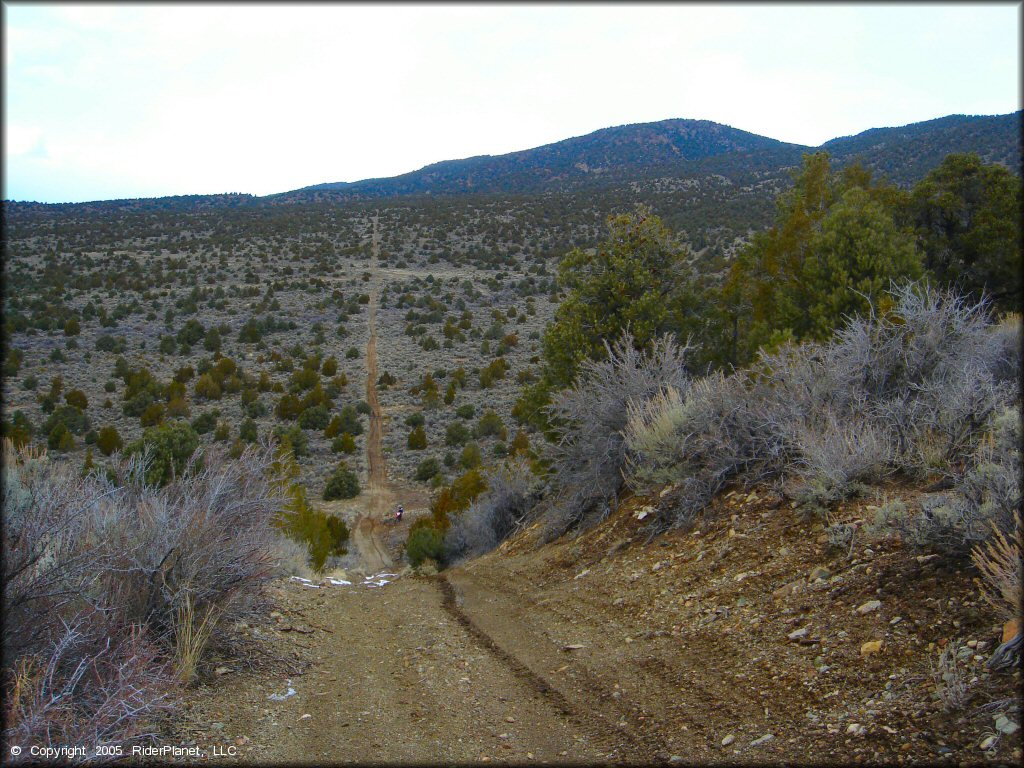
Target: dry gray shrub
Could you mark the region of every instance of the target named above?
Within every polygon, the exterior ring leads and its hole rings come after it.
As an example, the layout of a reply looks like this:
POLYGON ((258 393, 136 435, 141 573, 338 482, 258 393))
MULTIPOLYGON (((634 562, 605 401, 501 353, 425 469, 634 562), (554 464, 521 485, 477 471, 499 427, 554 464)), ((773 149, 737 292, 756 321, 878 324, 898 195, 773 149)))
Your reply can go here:
MULTIPOLYGON (((139 724, 162 707, 163 695, 174 683, 156 655, 169 656, 183 628, 175 622, 180 616, 210 615, 230 619, 245 613, 273 566, 271 547, 275 534, 270 521, 280 506, 276 488, 267 477, 274 457, 269 446, 249 449, 234 462, 216 448, 194 457, 187 471, 162 488, 145 485, 145 456, 116 457, 111 474, 95 472, 83 479, 71 466, 6 445, 4 459, 4 493, 3 604, 5 620, 3 670, 6 685, 20 680, 22 698, 5 737, 23 730, 48 734, 104 732, 106 741, 131 738, 139 724)), ((38 737, 40 744, 63 743, 38 737)))
MULTIPOLYGON (((159 661, 157 646, 150 641, 141 627, 133 626, 117 635, 105 636, 84 617, 62 627, 46 655, 21 657, 13 670, 7 670, 7 727, 3 733, 4 751, 10 755, 10 746, 30 744, 38 746, 124 744, 152 739, 156 736, 149 729, 156 719, 171 712, 174 706, 175 678, 168 664, 159 661)), ((84 762, 97 756, 88 754, 69 762, 84 762)), ((34 762, 26 749, 21 760, 34 762)))
POLYGON ((623 431, 626 427, 629 405, 641 403, 667 390, 686 391, 689 385, 684 363, 690 346, 679 344, 668 335, 657 340, 648 351, 638 351, 628 329, 611 345, 606 344, 607 358, 600 361, 586 361, 582 365, 575 384, 555 396, 548 410, 557 432, 557 442, 546 451, 553 470, 551 483, 554 491, 544 506, 546 538, 552 539, 577 526, 591 524, 605 518, 612 511, 622 487, 626 453, 623 431))
POLYGON ((716 373, 691 384, 684 395, 670 388, 645 401, 631 401, 624 435, 628 450, 627 475, 631 487, 638 489, 669 483, 677 484, 670 504, 658 509, 658 528, 684 526, 723 487, 740 478, 749 485, 779 472, 785 457, 782 436, 764 406, 764 398, 758 394, 760 384, 742 374, 725 375, 716 373))
POLYGON ((468 509, 453 517, 451 526, 445 536, 446 562, 452 562, 461 559, 479 556, 495 548, 524 521, 540 497, 542 484, 530 469, 529 461, 522 457, 516 457, 505 462, 499 467, 485 471, 488 488, 468 509))
POLYGON ((1010 509, 1020 505, 1019 455, 1010 450, 1020 438, 982 439, 993 430, 1011 430, 1006 412, 1021 396, 1015 372, 1020 359, 1013 342, 1020 339, 1019 317, 993 325, 984 304, 968 304, 953 294, 913 284, 893 287, 894 310, 886 315, 852 318, 828 344, 786 345, 774 353, 763 353, 750 371, 715 375, 674 390, 666 389, 631 403, 625 430, 629 483, 638 490, 665 483, 676 484, 675 504, 660 510, 660 521, 669 527, 685 524, 716 492, 735 479, 749 483, 789 473, 795 480, 789 492, 813 509, 824 512, 840 500, 896 471, 911 474, 939 471, 955 480, 957 494, 932 500, 920 519, 904 518, 904 532, 914 541, 938 541, 962 549, 987 532, 989 518, 1006 519, 1010 509))
POLYGON ((994 529, 1008 536, 1014 529, 1014 522, 1022 507, 1020 438, 1022 433, 1020 412, 1016 409, 1005 407, 990 420, 990 431, 978 443, 951 491, 922 497, 917 510, 908 510, 905 506, 887 511, 885 522, 895 528, 907 542, 917 547, 937 549, 950 555, 967 556, 972 548, 990 538, 994 529))
POLYGON ((157 490, 142 483, 142 462, 121 463, 115 483, 104 481, 106 497, 94 505, 89 535, 112 563, 103 590, 113 597, 127 621, 144 622, 160 633, 173 629, 175 616, 187 598, 199 615, 215 607, 223 619, 238 618, 245 613, 258 585, 273 574, 272 543, 276 535, 270 522, 280 507, 280 500, 268 474, 274 458, 270 446, 249 447, 238 460, 230 461, 218 445, 195 454, 181 479, 157 490))
POLYGON ((890 464, 892 449, 887 433, 860 415, 851 415, 845 420, 826 407, 818 418, 807 420, 796 429, 795 444, 797 483, 792 493, 800 503, 823 512, 866 483, 877 482, 891 471, 890 464))

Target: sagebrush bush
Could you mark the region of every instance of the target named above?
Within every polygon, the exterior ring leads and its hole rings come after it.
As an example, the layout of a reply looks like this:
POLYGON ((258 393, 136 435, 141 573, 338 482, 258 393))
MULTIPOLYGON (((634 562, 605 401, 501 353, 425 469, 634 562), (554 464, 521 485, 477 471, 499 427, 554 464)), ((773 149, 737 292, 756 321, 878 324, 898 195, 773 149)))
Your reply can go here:
POLYGON ((671 388, 682 390, 689 384, 684 365, 688 346, 681 346, 667 336, 656 341, 648 351, 637 351, 633 336, 627 331, 611 345, 605 344, 607 359, 599 361, 585 361, 581 366, 577 381, 572 387, 557 394, 547 410, 558 441, 547 449, 547 457, 552 467, 554 492, 545 505, 546 537, 555 538, 576 525, 600 521, 610 512, 623 485, 622 471, 626 461, 626 447, 622 432, 626 428, 629 403, 640 404, 671 388))
POLYGON ((741 375, 716 373, 691 383, 683 395, 674 386, 645 401, 634 401, 629 404, 628 422, 624 431, 628 454, 626 475, 632 487, 638 489, 660 484, 677 485, 669 503, 659 508, 658 524, 662 527, 675 527, 686 524, 723 487, 739 479, 751 484, 779 472, 786 458, 782 436, 767 415, 759 384, 741 375))
MULTIPOLYGON (((266 447, 248 449, 238 461, 228 461, 221 450, 196 453, 183 470, 161 487, 147 481, 146 454, 117 457, 108 471, 82 476, 67 464, 6 445, 4 460, 3 507, 6 539, 3 551, 4 683, 16 685, 6 739, 30 733, 35 744, 59 744, 70 735, 102 734, 102 742, 120 742, 138 735, 138 728, 160 708, 174 672, 160 661, 172 658, 182 606, 229 621, 251 611, 261 583, 272 574, 272 520, 281 502, 266 476, 272 456, 266 447)), ((208 629, 215 636, 220 624, 208 629)))
POLYGON ((734 479, 750 482, 773 477, 791 480, 789 493, 821 513, 849 494, 894 472, 916 476, 938 473, 954 480, 958 493, 929 501, 931 513, 897 524, 910 540, 963 550, 983 536, 993 515, 1005 521, 1009 510, 1020 504, 1019 457, 1008 447, 1017 443, 1010 436, 1000 442, 1004 450, 992 452, 996 439, 982 440, 992 430, 1012 431, 1011 405, 1019 401, 1019 386, 1013 372, 1020 360, 1010 340, 1020 337, 1008 320, 994 326, 983 304, 968 305, 955 295, 914 284, 892 288, 893 307, 886 315, 853 318, 827 343, 786 344, 772 354, 763 352, 752 368, 729 375, 718 373, 682 388, 632 403, 626 430, 629 482, 639 490, 659 484, 676 484, 675 503, 660 511, 660 520, 667 525, 682 525, 719 490, 734 479))

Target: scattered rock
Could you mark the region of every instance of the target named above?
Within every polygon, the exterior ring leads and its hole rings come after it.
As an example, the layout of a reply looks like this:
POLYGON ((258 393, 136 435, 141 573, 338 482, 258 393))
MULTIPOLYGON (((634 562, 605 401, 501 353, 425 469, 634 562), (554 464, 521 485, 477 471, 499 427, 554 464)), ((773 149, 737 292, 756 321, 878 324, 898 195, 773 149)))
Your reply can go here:
POLYGON ((299 717, 300 722, 301 721, 308 720, 312 718, 312 714, 306 713, 299 717))
POLYGON ((817 566, 809 571, 808 578, 810 581, 814 581, 818 579, 827 579, 831 576, 831 572, 829 569, 822 566, 817 566))
POLYGON ((1018 724, 1010 720, 1004 715, 1000 715, 995 722, 995 726, 996 730, 1005 735, 1010 735, 1017 731, 1019 728, 1018 724))
POLYGON ((735 740, 735 736, 733 734, 729 734, 723 738, 721 742, 721 747, 727 747, 732 744, 735 740))
POLYGON ((750 747, 757 747, 769 742, 774 739, 774 734, 768 733, 757 739, 751 742, 750 747))
POLYGON ((847 727, 846 732, 848 734, 858 736, 863 735, 866 731, 866 726, 862 725, 858 723, 852 723, 847 727))
POLYGON ((803 627, 793 631, 788 634, 787 637, 790 641, 795 641, 799 640, 808 636, 809 632, 809 627, 803 627))
POLYGON ((865 642, 861 647, 860 654, 864 657, 881 652, 883 645, 883 641, 879 640, 865 642))
POLYGON ((634 517, 638 520, 642 520, 646 518, 650 513, 654 511, 654 506, 646 506, 636 510, 634 517))
POLYGON ((805 584, 804 579, 799 579, 776 589, 773 593, 773 597, 776 599, 781 599, 797 593, 802 589, 805 584))
POLYGON ((986 751, 991 749, 995 747, 999 740, 999 736, 996 734, 992 734, 987 737, 979 744, 979 748, 986 751))
POLYGON ((569 644, 564 646, 562 650, 565 651, 578 650, 584 648, 585 646, 581 644, 569 644))
POLYGON ((878 610, 881 606, 881 602, 878 600, 871 600, 864 603, 856 609, 857 613, 861 615, 866 615, 878 610))
POLYGON ((230 673, 232 671, 229 667, 221 666, 215 669, 215 675, 220 676, 230 673))

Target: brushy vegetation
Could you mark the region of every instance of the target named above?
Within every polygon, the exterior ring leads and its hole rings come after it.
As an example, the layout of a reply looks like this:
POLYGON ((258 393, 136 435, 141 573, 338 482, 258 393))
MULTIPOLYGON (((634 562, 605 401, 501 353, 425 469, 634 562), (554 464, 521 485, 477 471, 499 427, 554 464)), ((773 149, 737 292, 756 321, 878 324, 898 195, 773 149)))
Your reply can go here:
POLYGON ((258 607, 260 584, 274 573, 275 534, 271 522, 279 506, 277 491, 267 475, 273 459, 267 446, 249 448, 234 462, 215 447, 194 455, 182 470, 161 486, 149 481, 146 453, 116 457, 107 471, 82 475, 65 462, 57 462, 29 448, 16 449, 9 441, 4 447, 4 493, 3 606, 5 619, 3 683, 8 702, 5 742, 37 745, 123 743, 151 737, 154 722, 172 707, 175 687, 192 679, 204 646, 217 640, 223 628, 258 607))
POLYGON ((467 509, 453 516, 444 539, 444 559, 447 564, 465 558, 476 557, 493 549, 511 534, 526 518, 540 497, 541 484, 533 473, 528 461, 522 457, 516 457, 485 473, 484 477, 487 489, 472 502, 467 509))
POLYGON ((967 303, 952 293, 918 285, 894 288, 890 312, 853 319, 826 344, 786 345, 776 353, 762 354, 756 366, 730 375, 716 374, 684 388, 665 389, 649 399, 632 398, 626 432, 631 487, 644 490, 658 483, 678 485, 673 508, 662 512, 666 528, 686 524, 716 492, 730 482, 776 478, 785 483, 789 494, 821 513, 859 488, 895 473, 918 477, 944 476, 954 487, 954 493, 930 497, 919 515, 892 520, 912 542, 965 551, 986 536, 991 521, 1006 531, 1014 509, 1020 508, 1019 457, 1019 322, 994 323, 980 303, 967 303))
POLYGON ((687 349, 666 336, 655 341, 648 351, 637 350, 633 335, 627 331, 606 349, 607 357, 600 361, 584 361, 577 381, 572 387, 557 394, 547 411, 558 441, 548 450, 555 493, 546 501, 547 535, 553 539, 576 525, 600 521, 614 508, 615 500, 623 485, 622 471, 626 460, 626 445, 622 433, 627 424, 628 405, 632 402, 642 402, 670 388, 683 389, 688 380, 684 365, 687 349))

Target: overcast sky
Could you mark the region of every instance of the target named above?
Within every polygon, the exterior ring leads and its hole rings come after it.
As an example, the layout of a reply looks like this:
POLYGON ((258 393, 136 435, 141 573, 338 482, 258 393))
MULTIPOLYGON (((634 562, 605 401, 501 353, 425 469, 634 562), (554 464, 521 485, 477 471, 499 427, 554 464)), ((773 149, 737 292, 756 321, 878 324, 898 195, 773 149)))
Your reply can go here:
POLYGON ((4 198, 56 202, 222 192, 275 193, 318 183, 397 175, 442 160, 525 149, 615 125, 680 117, 710 120, 781 140, 811 145, 874 127, 901 125, 951 114, 1003 114, 1020 109, 1019 58, 1020 5, 668 5, 223 5, 69 5, 4 2, 5 93, 4 198))

